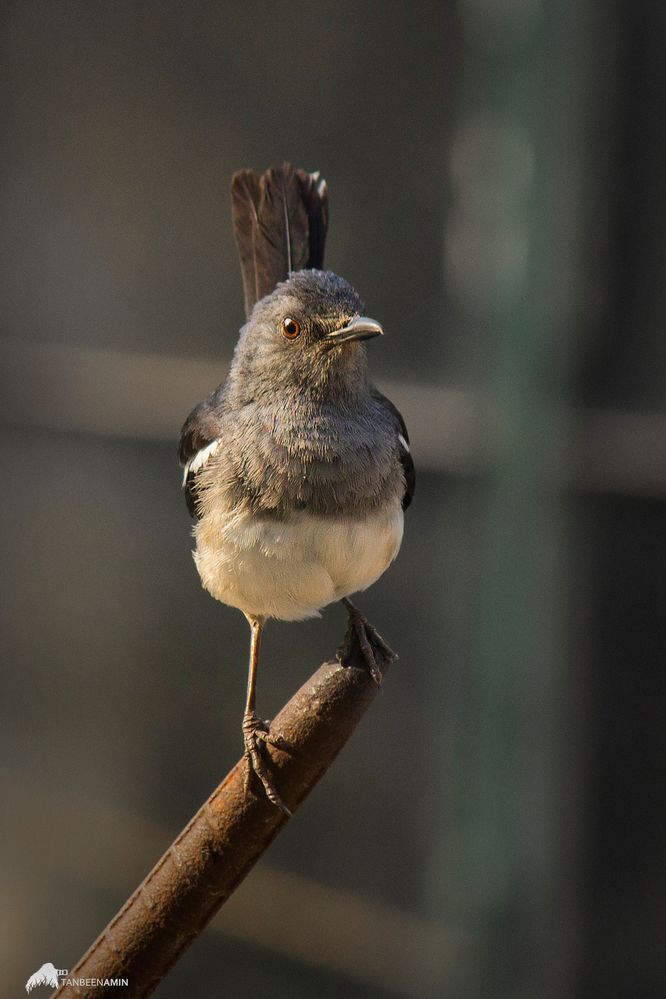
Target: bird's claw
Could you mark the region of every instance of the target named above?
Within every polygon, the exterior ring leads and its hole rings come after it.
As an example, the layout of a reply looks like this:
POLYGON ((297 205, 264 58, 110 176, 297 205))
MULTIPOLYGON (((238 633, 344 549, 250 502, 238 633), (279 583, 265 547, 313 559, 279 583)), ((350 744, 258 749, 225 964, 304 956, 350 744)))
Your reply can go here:
POLYGON ((343 602, 348 611, 348 627, 344 643, 337 651, 336 655, 339 662, 343 665, 352 665, 360 657, 362 661, 368 668, 373 679, 378 686, 382 683, 383 671, 381 667, 389 664, 398 658, 377 631, 351 602, 345 600, 343 602))
POLYGON ((262 746, 270 745, 283 750, 289 748, 286 740, 281 735, 269 733, 269 721, 262 721, 255 713, 247 713, 244 717, 242 726, 245 750, 244 754, 247 764, 245 782, 246 793, 249 792, 252 774, 256 774, 263 786, 268 799, 288 817, 292 814, 282 800, 275 786, 271 772, 262 751, 262 746))

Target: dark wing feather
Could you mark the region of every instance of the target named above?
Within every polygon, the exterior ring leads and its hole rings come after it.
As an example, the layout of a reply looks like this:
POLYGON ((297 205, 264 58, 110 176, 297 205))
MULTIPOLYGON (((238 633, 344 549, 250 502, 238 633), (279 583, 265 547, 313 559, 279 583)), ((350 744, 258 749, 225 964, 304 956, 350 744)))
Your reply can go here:
POLYGON ((395 405, 374 386, 371 386, 371 394, 384 408, 390 412, 394 419, 398 441, 399 456, 402 465, 405 482, 405 492, 402 505, 405 511, 413 499, 415 488, 415 468, 409 447, 409 437, 405 422, 401 414, 395 405), (406 446, 400 441, 400 435, 404 439, 406 446))
POLYGON ((233 175, 231 185, 232 216, 243 278, 246 315, 250 313, 256 301, 271 293, 277 284, 294 272, 306 268, 322 268, 328 220, 328 194, 326 184, 318 175, 295 169, 287 162, 280 167, 273 167, 259 178, 250 170, 239 171, 233 175))
MULTIPOLYGON (((178 454, 181 466, 186 467, 191 460, 200 451, 219 438, 219 389, 207 399, 198 404, 187 417, 180 434, 178 454)), ((183 483, 183 488, 188 509, 193 517, 198 516, 196 486, 196 474, 188 471, 183 483)))

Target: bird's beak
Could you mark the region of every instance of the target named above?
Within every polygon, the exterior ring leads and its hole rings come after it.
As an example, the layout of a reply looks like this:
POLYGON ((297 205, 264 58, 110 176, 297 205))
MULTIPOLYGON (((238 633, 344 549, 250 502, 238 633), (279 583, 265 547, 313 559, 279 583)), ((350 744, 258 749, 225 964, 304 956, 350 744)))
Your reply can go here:
POLYGON ((383 334, 383 328, 379 323, 372 319, 361 316, 351 320, 344 326, 327 334, 322 340, 329 345, 334 346, 352 341, 365 340, 383 334))

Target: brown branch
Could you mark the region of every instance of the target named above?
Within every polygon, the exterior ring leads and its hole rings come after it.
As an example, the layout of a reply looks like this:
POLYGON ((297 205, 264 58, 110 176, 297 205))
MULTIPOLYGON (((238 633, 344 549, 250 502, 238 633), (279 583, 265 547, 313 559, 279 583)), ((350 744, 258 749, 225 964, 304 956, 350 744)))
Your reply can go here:
MULTIPOLYGON (((255 864, 288 819, 268 801, 256 777, 245 792, 246 763, 241 759, 192 819, 142 883, 73 969, 55 995, 60 999, 100 999, 119 995, 117 986, 67 984, 70 979, 99 980, 129 978, 129 989, 122 994, 138 998, 149 995, 255 864)), ((331 764, 376 695, 378 689, 367 669, 335 663, 324 663, 276 716, 270 730, 284 736, 290 751, 268 748, 280 795, 293 813, 331 764)))

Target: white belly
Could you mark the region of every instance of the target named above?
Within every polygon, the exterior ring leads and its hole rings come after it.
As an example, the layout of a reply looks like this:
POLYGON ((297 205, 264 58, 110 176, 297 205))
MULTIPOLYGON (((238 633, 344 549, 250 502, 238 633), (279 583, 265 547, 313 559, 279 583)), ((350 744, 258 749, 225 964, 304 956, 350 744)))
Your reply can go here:
POLYGON ((195 527, 196 549, 194 557, 203 585, 214 597, 251 615, 296 621, 317 615, 323 606, 370 586, 396 557, 402 540, 403 512, 400 503, 363 520, 319 518, 305 512, 296 513, 286 522, 254 516, 250 512, 218 514, 209 509, 195 527))

